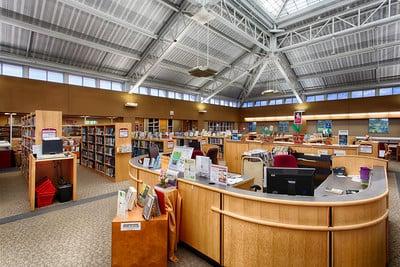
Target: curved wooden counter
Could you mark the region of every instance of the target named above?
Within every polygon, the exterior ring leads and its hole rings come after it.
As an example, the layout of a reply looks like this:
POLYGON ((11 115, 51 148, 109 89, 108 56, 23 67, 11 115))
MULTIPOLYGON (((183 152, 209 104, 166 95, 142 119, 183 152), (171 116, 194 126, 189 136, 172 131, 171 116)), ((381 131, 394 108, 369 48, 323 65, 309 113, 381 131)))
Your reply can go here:
MULTIPOLYGON (((360 193, 349 195, 336 195, 323 191, 327 185, 340 185, 342 179, 332 175, 315 190, 315 197, 278 195, 247 191, 229 186, 211 185, 205 179, 194 180, 178 179, 178 189, 183 198, 180 240, 186 243, 215 261, 225 266, 367 266, 385 266, 387 262, 388 187, 385 167, 379 166, 379 161, 374 167, 369 187, 360 193)), ((146 172, 131 162, 131 169, 146 172)), ((156 176, 158 172, 146 170, 156 176)), ((352 183, 348 181, 346 186, 352 183)), ((357 156, 352 157, 357 160, 357 156)))

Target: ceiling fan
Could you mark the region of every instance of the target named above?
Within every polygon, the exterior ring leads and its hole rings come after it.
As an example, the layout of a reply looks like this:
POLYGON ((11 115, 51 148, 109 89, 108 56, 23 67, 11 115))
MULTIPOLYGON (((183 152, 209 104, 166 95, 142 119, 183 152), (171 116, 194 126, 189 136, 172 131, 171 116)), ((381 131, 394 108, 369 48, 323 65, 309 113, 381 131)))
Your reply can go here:
MULTIPOLYGON (((197 4, 201 4, 201 8, 192 16, 192 19, 203 25, 206 25, 207 29, 207 46, 206 65, 200 65, 199 59, 200 55, 197 55, 197 66, 189 70, 189 74, 195 77, 209 77, 215 75, 217 71, 209 67, 209 24, 215 17, 206 7, 207 5, 211 5, 219 1, 215 0, 191 0, 191 2, 197 4)), ((199 37, 197 50, 200 51, 200 37, 199 37)), ((199 31, 196 32, 199 34, 199 31)))

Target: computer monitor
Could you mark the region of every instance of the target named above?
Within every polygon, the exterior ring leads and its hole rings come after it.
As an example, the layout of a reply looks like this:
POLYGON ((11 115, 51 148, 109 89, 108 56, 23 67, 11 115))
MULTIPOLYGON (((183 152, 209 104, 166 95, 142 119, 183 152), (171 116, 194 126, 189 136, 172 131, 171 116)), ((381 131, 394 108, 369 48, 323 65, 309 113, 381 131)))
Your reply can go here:
POLYGON ((314 196, 314 182, 315 168, 287 168, 269 167, 265 170, 267 171, 266 190, 267 193, 269 193, 295 195, 314 196))
POLYGON ((43 140, 42 143, 42 153, 43 155, 50 154, 58 154, 63 153, 63 140, 61 139, 52 139, 48 140, 43 140))

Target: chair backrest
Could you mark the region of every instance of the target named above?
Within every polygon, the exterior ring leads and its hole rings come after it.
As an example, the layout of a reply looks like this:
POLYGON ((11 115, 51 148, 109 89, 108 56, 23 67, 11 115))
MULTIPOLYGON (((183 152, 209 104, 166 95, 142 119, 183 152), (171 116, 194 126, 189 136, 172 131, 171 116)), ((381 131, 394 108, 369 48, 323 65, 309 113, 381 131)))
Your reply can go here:
POLYGON ((253 157, 248 157, 246 156, 242 158, 243 164, 242 163, 243 168, 242 172, 243 176, 250 178, 254 178, 254 183, 252 184, 260 186, 261 188, 263 187, 264 173, 264 164, 261 158, 253 157))
POLYGON ((200 150, 195 150, 197 149, 193 150, 192 155, 191 159, 192 157, 192 159, 196 159, 196 156, 204 156, 204 153, 200 150))
POLYGON ((157 158, 157 157, 159 154, 159 148, 156 144, 152 144, 152 142, 149 147, 149 157, 152 158, 157 158))
POLYGON ((283 167, 296 168, 298 167, 297 160, 293 155, 278 155, 274 156, 274 167, 283 167))
POLYGON ((212 164, 218 164, 218 152, 219 152, 218 148, 210 148, 207 152, 206 156, 210 158, 212 162, 212 164))

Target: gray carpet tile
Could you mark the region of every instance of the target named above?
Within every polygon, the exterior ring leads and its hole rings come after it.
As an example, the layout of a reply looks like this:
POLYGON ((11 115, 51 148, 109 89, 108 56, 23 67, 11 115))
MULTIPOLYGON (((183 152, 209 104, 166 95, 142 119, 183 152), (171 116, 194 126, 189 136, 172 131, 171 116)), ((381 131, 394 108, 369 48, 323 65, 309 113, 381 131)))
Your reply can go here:
MULTIPOLYGON (((25 213, 30 212, 28 197, 28 188, 26 180, 18 170, 17 172, 0 173, 0 218, 3 218, 25 213)), ((116 183, 104 176, 99 174, 92 170, 78 165, 77 174, 78 172, 78 199, 80 200, 110 193, 120 190, 127 189, 130 184, 129 180, 116 183)), ((55 203, 55 205, 59 205, 59 203, 55 203)))

